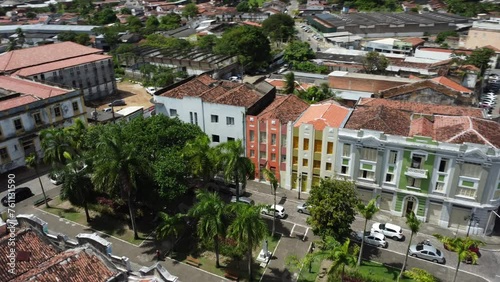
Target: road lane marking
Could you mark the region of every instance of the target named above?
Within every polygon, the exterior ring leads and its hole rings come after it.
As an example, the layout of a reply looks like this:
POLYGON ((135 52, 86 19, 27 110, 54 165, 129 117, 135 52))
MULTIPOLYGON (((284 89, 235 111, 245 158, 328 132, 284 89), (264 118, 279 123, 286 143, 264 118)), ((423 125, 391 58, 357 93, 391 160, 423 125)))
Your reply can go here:
POLYGON ((296 225, 294 224, 290 233, 289 237, 292 237, 294 230, 296 225))

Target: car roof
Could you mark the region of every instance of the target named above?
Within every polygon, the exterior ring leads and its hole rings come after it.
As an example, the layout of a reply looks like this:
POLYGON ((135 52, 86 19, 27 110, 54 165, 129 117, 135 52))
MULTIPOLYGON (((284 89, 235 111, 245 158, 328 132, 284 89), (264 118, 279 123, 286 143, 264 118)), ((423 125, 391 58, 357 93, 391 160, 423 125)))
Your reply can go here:
POLYGON ((383 240, 385 239, 385 235, 384 235, 381 233, 374 232, 370 234, 368 234, 368 236, 372 235, 371 236, 379 238, 383 240))
POLYGON ((284 208, 284 207, 280 205, 272 205, 271 208, 275 207, 275 209, 280 211, 285 209, 284 208))
POLYGON ((401 227, 390 223, 385 223, 385 227, 387 228, 396 229, 396 230, 403 229, 401 227))

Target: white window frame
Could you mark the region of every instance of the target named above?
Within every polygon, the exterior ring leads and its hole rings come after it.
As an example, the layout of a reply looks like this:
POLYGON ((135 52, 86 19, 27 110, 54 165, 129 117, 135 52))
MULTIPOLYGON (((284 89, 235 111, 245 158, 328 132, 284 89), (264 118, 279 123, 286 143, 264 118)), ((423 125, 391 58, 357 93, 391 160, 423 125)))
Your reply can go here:
POLYGON ((422 180, 418 178, 410 177, 412 176, 407 176, 407 183, 406 188, 408 189, 420 191, 421 190, 422 180), (420 187, 417 186, 413 186, 409 184, 408 178, 412 178, 416 181, 418 181, 420 187))
POLYGON ((229 125, 235 125, 235 121, 234 117, 226 117, 226 124, 229 125))
POLYGON ((439 157, 436 164, 435 171, 435 180, 432 189, 432 191, 436 193, 444 194, 446 193, 448 184, 452 160, 448 157, 439 157), (444 172, 439 171, 440 166, 441 162, 445 159, 447 160, 447 165, 444 172), (438 184, 442 184, 442 189, 440 190, 437 189, 438 184), (443 181, 439 181, 439 176, 444 176, 444 180, 443 181))
POLYGON ((352 146, 352 144, 348 143, 342 143, 340 157, 340 168, 339 175, 349 176, 350 175, 351 167, 352 146), (343 154, 345 153, 344 150, 346 145, 348 145, 348 153, 347 155, 343 154), (346 173, 342 173, 342 167, 346 167, 346 173), (348 163, 347 165, 343 164, 345 159, 348 163))
POLYGON ((178 116, 177 109, 169 109, 169 114, 171 117, 175 117, 178 116))
POLYGON ((395 184, 396 182, 398 166, 398 163, 400 155, 400 151, 396 150, 389 149, 388 152, 387 156, 386 171, 383 179, 384 183, 395 184), (391 156, 393 152, 396 154, 395 158, 394 163, 391 163, 391 156), (388 174, 392 175, 392 181, 386 181, 387 177, 388 174), (389 168, 393 167, 391 168, 393 168, 392 172, 389 171, 389 168))

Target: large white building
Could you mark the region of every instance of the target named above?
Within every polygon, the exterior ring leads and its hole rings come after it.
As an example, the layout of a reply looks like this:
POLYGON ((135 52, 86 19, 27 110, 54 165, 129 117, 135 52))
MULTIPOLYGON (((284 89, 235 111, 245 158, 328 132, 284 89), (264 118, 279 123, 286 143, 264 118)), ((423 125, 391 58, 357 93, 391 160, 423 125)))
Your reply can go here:
POLYGON ((0 76, 0 173, 25 165, 25 159, 28 154, 35 152, 40 152, 40 142, 38 134, 40 130, 53 126, 68 126, 72 124, 75 119, 80 118, 84 121, 86 120, 86 109, 83 103, 83 96, 80 90, 52 86, 12 76, 0 76))
POLYGON ((255 85, 225 81, 214 80, 209 75, 203 75, 196 77, 192 77, 157 92, 154 98, 155 108, 157 113, 166 115, 173 118, 177 117, 184 122, 198 125, 210 138, 213 144, 216 144, 238 139, 245 140, 245 117, 247 114, 252 115, 256 115, 271 103, 275 97, 275 88, 266 83, 255 85))

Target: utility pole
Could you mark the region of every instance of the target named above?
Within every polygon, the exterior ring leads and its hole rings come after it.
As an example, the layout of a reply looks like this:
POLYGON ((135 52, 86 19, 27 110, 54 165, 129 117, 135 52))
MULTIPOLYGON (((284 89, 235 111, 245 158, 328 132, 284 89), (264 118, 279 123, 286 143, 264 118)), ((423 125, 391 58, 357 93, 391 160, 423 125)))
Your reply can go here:
POLYGON ((298 185, 299 183, 298 187, 299 185, 298 190, 298 197, 299 201, 301 198, 302 182, 302 176, 301 172, 298 176, 298 183, 299 181, 298 185))
POLYGON ((471 226, 473 221, 476 221, 474 222, 479 223, 480 219, 476 217, 475 218, 475 213, 473 212, 472 211, 471 215, 467 216, 463 219, 468 220, 469 220, 469 221, 466 237, 470 236, 469 235, 471 226))

